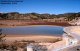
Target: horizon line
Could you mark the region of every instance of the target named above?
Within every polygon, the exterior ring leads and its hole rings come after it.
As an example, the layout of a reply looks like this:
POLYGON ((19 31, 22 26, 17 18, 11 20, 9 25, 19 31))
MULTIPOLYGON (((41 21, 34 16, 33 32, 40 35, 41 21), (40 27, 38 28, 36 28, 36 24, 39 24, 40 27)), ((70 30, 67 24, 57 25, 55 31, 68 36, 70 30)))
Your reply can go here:
POLYGON ((44 14, 54 14, 56 15, 69 13, 80 13, 80 11, 78 12, 67 12, 55 14, 55 13, 45 13, 47 12, 43 13, 33 12, 24 12, 26 13, 20 12, 13 11, 11 12, 0 12, 1 13, 18 13, 22 14, 33 13, 44 14))

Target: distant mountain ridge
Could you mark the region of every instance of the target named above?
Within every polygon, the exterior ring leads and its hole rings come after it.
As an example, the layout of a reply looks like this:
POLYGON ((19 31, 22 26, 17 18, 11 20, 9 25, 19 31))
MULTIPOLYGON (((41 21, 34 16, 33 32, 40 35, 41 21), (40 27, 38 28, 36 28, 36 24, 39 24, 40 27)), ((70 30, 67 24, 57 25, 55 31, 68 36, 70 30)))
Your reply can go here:
POLYGON ((70 21, 76 18, 80 17, 80 12, 76 13, 67 13, 55 15, 56 14, 50 14, 46 13, 48 14, 44 14, 32 13, 27 13, 23 14, 16 12, 12 12, 8 13, 0 13, 0 19, 2 19, 9 20, 7 19, 12 20, 37 20, 50 19, 59 18, 63 18, 69 21, 70 21))

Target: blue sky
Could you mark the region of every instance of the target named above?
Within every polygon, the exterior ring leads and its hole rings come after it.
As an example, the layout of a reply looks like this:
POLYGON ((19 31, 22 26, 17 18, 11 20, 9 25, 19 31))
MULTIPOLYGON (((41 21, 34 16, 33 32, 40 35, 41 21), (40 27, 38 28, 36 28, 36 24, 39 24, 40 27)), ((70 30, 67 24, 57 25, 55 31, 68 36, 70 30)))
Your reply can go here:
MULTIPOLYGON (((0 12, 14 12, 27 13, 35 12, 38 13, 46 13, 55 14, 59 14, 71 12, 80 12, 80 0, 23 0, 23 2, 16 4, 0 4, 0 12)), ((0 1, 1 1, 2 0, 0 0, 0 1)))

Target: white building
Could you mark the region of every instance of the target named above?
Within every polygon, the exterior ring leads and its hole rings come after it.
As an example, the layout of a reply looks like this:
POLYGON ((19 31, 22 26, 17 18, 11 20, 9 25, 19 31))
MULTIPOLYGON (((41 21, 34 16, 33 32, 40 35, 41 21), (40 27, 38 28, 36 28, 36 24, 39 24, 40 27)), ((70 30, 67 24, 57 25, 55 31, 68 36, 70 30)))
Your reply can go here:
POLYGON ((34 46, 31 45, 27 46, 27 51, 33 51, 33 47, 34 46))

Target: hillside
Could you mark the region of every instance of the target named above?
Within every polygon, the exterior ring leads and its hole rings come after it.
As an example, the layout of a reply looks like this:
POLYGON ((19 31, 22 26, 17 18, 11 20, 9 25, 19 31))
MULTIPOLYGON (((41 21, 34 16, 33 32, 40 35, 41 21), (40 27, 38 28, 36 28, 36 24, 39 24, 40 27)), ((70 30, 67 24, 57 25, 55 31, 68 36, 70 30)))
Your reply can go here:
POLYGON ((12 12, 8 13, 0 13, 0 26, 20 26, 33 25, 53 25, 64 26, 77 25, 73 23, 76 22, 79 18, 80 20, 80 12, 76 13, 67 13, 55 15, 56 14, 47 14, 49 13, 44 14, 32 13, 26 13, 24 14, 16 12, 12 12))
POLYGON ((71 20, 76 18, 79 17, 80 17, 80 12, 76 13, 70 13, 58 14, 59 15, 45 13, 45 14, 32 13, 26 13, 24 14, 16 12, 12 12, 8 13, 0 13, 0 19, 7 19, 12 20, 10 19, 14 20, 18 19, 16 20, 37 20, 50 19, 54 19, 58 18, 56 19, 60 18, 67 19, 65 20, 71 21, 71 20))

